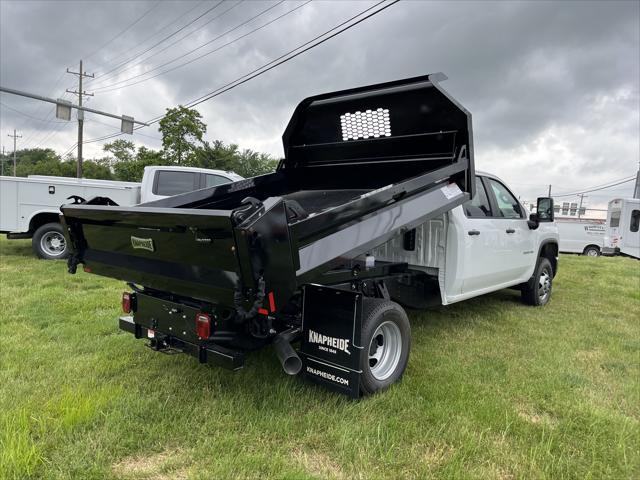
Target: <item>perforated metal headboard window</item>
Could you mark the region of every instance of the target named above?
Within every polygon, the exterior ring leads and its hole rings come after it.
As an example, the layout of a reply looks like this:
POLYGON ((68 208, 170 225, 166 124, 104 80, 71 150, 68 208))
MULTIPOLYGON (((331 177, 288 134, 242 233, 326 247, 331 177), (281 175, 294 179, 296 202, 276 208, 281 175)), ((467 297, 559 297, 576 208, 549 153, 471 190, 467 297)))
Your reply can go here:
POLYGON ((340 116, 342 131, 342 141, 361 139, 385 137, 391 136, 391 128, 388 109, 379 108, 375 110, 357 111, 354 113, 346 113, 340 116))

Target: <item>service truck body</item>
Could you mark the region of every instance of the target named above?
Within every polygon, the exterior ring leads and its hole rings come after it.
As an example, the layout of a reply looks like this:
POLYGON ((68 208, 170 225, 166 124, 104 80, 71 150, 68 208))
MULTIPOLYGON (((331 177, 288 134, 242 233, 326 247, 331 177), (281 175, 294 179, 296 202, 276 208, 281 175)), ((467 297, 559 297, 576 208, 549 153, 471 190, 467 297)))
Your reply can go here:
POLYGON ((189 353, 202 362, 240 369, 246 352, 272 343, 286 373, 295 374, 302 370, 308 379, 352 396, 384 389, 400 377, 408 361, 410 329, 406 313, 392 298, 408 305, 449 303, 507 286, 518 287, 532 304, 547 303, 557 264, 557 232, 553 228, 552 201, 541 199, 538 213, 530 218, 505 185, 492 175, 475 176, 470 114, 440 87, 437 74, 310 97, 298 105, 283 136, 285 158, 274 173, 131 207, 114 206, 102 198, 62 207, 66 236, 72 248, 68 270, 74 274, 79 264, 87 272, 125 280, 132 291, 124 293, 120 328, 146 340, 156 351, 189 353), (290 345, 300 340, 299 356, 290 345))
POLYGON ((620 254, 640 259, 640 199, 628 198, 630 199, 614 199, 609 202, 606 224, 605 244, 603 253, 606 255, 613 255, 620 254))

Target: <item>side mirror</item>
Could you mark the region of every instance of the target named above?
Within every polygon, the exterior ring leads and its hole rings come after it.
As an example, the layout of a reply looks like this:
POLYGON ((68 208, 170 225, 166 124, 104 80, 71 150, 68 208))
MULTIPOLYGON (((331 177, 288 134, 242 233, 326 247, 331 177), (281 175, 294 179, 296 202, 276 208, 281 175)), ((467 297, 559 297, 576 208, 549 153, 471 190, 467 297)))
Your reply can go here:
POLYGON ((538 222, 554 222, 554 206, 553 199, 549 197, 541 197, 537 199, 537 205, 536 214, 538 222))
POLYGON ((539 226, 539 221, 537 213, 531 213, 528 221, 527 222, 529 229, 534 230, 538 228, 539 226))

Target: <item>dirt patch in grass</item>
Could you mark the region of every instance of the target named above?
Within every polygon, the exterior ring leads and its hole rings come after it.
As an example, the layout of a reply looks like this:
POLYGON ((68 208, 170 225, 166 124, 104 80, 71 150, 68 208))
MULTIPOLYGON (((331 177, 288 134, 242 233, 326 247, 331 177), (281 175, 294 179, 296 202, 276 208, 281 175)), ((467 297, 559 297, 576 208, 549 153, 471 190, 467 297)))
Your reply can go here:
POLYGON ((171 468, 171 466, 176 466, 176 461, 182 451, 179 449, 168 450, 148 455, 138 455, 125 458, 113 465, 112 469, 117 478, 130 479, 138 478, 152 480, 186 480, 187 476, 187 468, 171 468))
POLYGON ((523 406, 518 409, 517 413, 520 418, 525 421, 532 424, 553 427, 557 425, 558 421, 549 414, 545 412, 540 412, 523 406))
POLYGON ((293 451, 293 456, 296 462, 300 465, 310 474, 320 478, 341 479, 347 478, 347 477, 341 467, 327 455, 323 453, 315 451, 306 451, 298 449, 293 451))
POLYGON ((422 461, 431 469, 435 469, 442 465, 452 456, 453 452, 453 448, 446 444, 437 444, 425 447, 423 455, 421 457, 422 461))

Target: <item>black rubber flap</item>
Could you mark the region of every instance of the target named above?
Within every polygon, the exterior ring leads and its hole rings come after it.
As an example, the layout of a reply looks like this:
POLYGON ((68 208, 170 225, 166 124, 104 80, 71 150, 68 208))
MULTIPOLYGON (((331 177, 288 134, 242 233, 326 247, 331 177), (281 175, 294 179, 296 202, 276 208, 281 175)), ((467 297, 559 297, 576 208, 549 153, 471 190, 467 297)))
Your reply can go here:
POLYGON ((300 351, 303 361, 303 371, 306 378, 330 389, 357 398, 359 394, 359 380, 361 372, 360 357, 362 346, 360 345, 361 329, 362 295, 358 292, 354 292, 316 285, 305 285, 304 290, 303 327, 303 337, 300 351))

